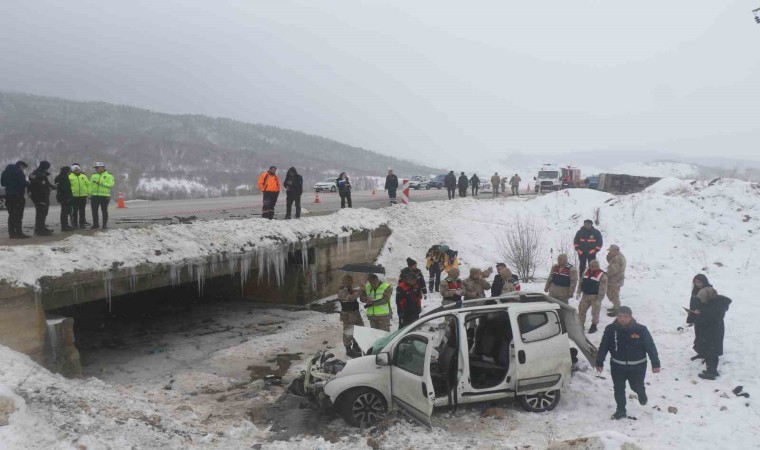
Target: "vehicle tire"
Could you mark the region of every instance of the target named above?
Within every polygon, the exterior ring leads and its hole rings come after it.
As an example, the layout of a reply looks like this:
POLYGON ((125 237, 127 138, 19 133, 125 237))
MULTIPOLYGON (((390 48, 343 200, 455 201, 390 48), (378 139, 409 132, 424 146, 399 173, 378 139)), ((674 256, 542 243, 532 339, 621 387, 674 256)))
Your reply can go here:
POLYGON ((442 186, 438 186, 437 189, 440 190, 442 189, 442 186))
POLYGON ((330 188, 330 192, 336 192, 337 188, 333 186, 333 187, 330 188))
POLYGON ((518 401, 525 411, 530 412, 544 412, 553 410, 559 403, 561 395, 559 390, 553 390, 534 394, 518 396, 518 401))
POLYGON ((345 421, 351 426, 363 428, 372 426, 378 422, 387 412, 387 404, 385 398, 376 390, 366 387, 361 387, 348 390, 340 396, 338 403, 338 411, 345 421))

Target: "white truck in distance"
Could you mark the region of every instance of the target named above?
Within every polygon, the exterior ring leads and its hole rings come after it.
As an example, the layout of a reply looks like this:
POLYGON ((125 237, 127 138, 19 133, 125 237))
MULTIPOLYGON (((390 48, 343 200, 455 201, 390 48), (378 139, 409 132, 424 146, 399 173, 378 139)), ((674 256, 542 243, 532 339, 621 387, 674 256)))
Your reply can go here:
POLYGON ((539 168, 537 177, 534 177, 535 183, 535 192, 556 191, 560 190, 562 187, 561 170, 558 165, 550 164, 545 164, 539 168))
POLYGON ((561 390, 569 381, 572 366, 570 344, 571 340, 593 365, 597 349, 587 340, 573 307, 540 293, 508 293, 501 297, 465 301, 461 308, 451 305, 434 310, 412 324, 393 333, 362 327, 354 327, 353 341, 364 355, 344 363, 326 351, 319 352, 313 357, 303 375, 291 385, 291 392, 308 396, 322 405, 335 407, 348 424, 363 427, 370 426, 380 420, 394 405, 422 424, 430 426, 434 407, 481 402, 516 397, 525 410, 531 412, 551 411, 559 404, 561 390))

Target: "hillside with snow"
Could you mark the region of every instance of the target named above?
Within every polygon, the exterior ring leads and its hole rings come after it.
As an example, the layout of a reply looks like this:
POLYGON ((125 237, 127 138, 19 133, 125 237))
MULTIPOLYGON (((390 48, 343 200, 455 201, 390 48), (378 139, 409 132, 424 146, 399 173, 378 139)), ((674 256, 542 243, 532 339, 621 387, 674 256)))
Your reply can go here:
MULTIPOLYGON (((249 423, 244 415, 219 418, 230 427, 222 431, 178 408, 194 397, 162 394, 160 382, 131 389, 127 386, 110 387, 96 380, 66 380, 50 374, 16 353, 0 348, 0 398, 8 397, 15 407, 7 426, 0 426, 0 439, 9 449, 74 448, 81 442, 89 448, 134 446, 142 448, 248 448, 259 443, 265 448, 545 448, 553 442, 587 436, 600 436, 609 448, 619 448, 628 441, 644 449, 674 449, 757 448, 760 414, 755 398, 760 394, 760 347, 760 331, 755 323, 760 307, 753 297, 760 260, 760 185, 729 179, 708 183, 666 178, 641 193, 619 196, 578 188, 531 198, 440 201, 384 209, 343 211, 331 216, 276 223, 255 219, 131 230, 113 230, 96 238, 76 236, 56 244, 56 252, 45 246, 0 247, 0 273, 32 285, 40 276, 60 274, 59 264, 66 260, 69 270, 111 267, 114 252, 125 267, 147 261, 165 262, 166 254, 156 255, 156 245, 175 249, 180 257, 190 258, 247 245, 258 235, 272 238, 256 245, 268 246, 283 237, 296 241, 309 233, 328 232, 338 223, 351 228, 388 224, 394 230, 378 260, 393 279, 410 257, 422 262, 430 245, 445 243, 459 252, 464 274, 470 267, 487 268, 501 260, 499 245, 506 226, 518 219, 532 220, 541 231, 545 248, 536 281, 523 284, 523 290, 541 290, 553 257, 572 248, 572 237, 585 218, 595 218, 607 246, 618 243, 628 261, 627 279, 621 295, 623 304, 631 307, 637 320, 649 327, 657 344, 663 368, 660 374, 647 373, 648 406, 629 401, 628 412, 638 420, 610 421, 614 406, 609 369, 600 376, 586 365, 573 376, 556 411, 530 415, 508 402, 498 404, 499 417, 481 415, 481 407, 461 407, 455 412, 435 411, 433 432, 397 418, 374 430, 349 430, 338 418, 326 427, 340 439, 306 435, 287 442, 269 442, 272 431, 249 423), (704 368, 692 360, 693 329, 685 326, 684 306, 688 306, 692 277, 704 272, 720 293, 734 299, 726 318, 725 354, 721 359, 717 381, 704 381, 696 376, 704 368), (36 261, 19 270, 10 261, 36 261), (740 385, 750 398, 736 396, 732 391, 740 385), (161 416, 163 426, 150 426, 153 415, 161 416)), ((314 351, 322 339, 333 339, 340 349, 338 316, 301 312, 292 314, 281 335, 260 336, 207 356, 223 376, 234 377, 229 366, 265 360, 287 345, 288 351, 314 351)), ((433 293, 424 302, 425 311, 439 306, 441 297, 433 293)), ((304 366, 303 362, 292 367, 285 378, 293 379, 304 366)), ((602 327, 614 320, 602 314, 602 327)), ((589 336, 598 345, 601 332, 589 336)))

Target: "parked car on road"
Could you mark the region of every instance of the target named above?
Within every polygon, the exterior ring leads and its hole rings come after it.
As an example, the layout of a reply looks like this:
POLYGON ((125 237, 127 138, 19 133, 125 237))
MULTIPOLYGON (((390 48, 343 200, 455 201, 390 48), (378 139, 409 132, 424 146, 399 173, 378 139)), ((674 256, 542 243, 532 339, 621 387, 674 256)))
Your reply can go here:
POLYGON ((324 191, 335 192, 337 191, 337 183, 336 185, 337 176, 335 177, 330 177, 322 181, 316 183, 313 188, 316 192, 320 192, 324 191))
POLYGON ((410 178, 409 185, 410 189, 413 189, 417 190, 422 189, 430 189, 429 181, 430 181, 428 177, 422 176, 413 176, 410 178))
POLYGON ((559 402, 562 388, 569 382, 572 365, 571 339, 593 366, 596 349, 586 337, 573 307, 542 293, 513 292, 500 297, 465 301, 459 309, 455 304, 437 308, 411 324, 392 333, 364 327, 354 327, 353 342, 364 355, 344 363, 325 351, 317 353, 311 360, 302 378, 296 380, 291 387, 324 405, 333 405, 348 424, 364 427, 370 426, 380 420, 392 406, 396 406, 423 425, 431 426, 431 416, 435 407, 484 402, 515 397, 527 412, 541 412, 553 410, 559 402))
POLYGON ((443 189, 444 185, 446 174, 436 176, 433 180, 432 178, 428 183, 428 187, 431 188, 443 189))

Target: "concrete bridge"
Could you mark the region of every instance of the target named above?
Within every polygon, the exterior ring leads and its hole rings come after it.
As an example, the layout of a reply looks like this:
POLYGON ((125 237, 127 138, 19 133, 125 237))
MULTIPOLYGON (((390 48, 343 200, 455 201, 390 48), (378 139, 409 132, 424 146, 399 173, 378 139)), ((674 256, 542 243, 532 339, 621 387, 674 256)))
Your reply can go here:
POLYGON ((244 297, 259 302, 302 304, 334 294, 338 290, 341 274, 339 268, 348 263, 373 263, 380 253, 391 231, 386 225, 372 229, 356 230, 347 235, 316 235, 307 240, 295 242, 282 242, 277 246, 238 252, 221 252, 193 259, 184 258, 162 263, 146 263, 124 268, 117 264, 102 270, 76 270, 56 276, 47 276, 38 280, 38 286, 19 287, 6 283, 0 283, 0 343, 28 355, 51 370, 73 376, 80 374, 79 355, 75 345, 72 318, 52 316, 49 311, 67 306, 96 301, 109 302, 115 297, 170 286, 192 283, 202 296, 206 281, 219 277, 227 277, 239 286, 244 297))

